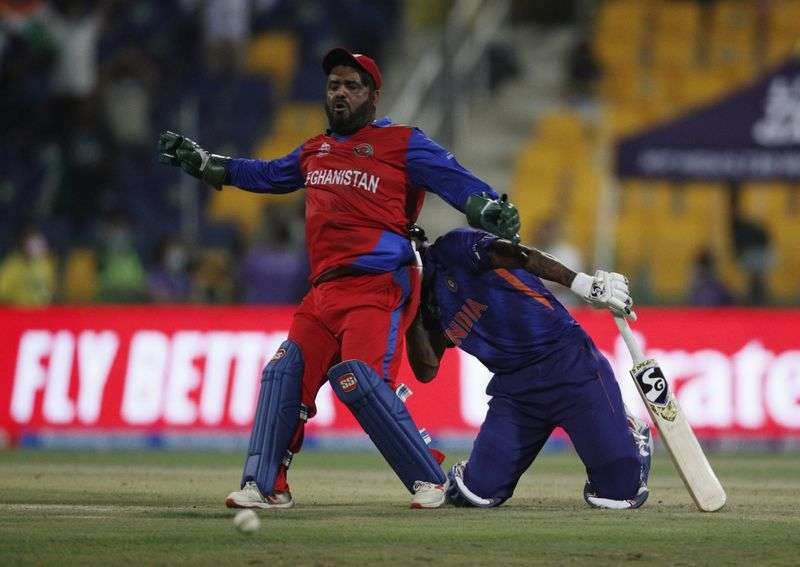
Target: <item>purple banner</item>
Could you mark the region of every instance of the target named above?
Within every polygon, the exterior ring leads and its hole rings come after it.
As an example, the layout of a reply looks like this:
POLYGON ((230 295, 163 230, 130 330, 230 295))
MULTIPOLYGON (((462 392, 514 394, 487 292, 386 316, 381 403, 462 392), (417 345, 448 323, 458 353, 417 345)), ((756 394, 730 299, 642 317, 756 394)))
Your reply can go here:
POLYGON ((734 181, 757 180, 800 181, 800 61, 793 59, 757 82, 734 93, 717 103, 703 107, 675 120, 622 140, 617 146, 615 172, 619 178, 632 177, 649 179, 734 181))

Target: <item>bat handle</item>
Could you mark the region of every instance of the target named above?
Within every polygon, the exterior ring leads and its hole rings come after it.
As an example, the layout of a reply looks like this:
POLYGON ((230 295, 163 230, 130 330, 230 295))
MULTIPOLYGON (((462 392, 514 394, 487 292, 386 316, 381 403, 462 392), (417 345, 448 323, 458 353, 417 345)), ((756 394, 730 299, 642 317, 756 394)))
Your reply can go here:
POLYGON ((614 316, 615 322, 632 357, 634 365, 642 362, 645 358, 643 351, 636 340, 626 319, 622 317, 614 316))

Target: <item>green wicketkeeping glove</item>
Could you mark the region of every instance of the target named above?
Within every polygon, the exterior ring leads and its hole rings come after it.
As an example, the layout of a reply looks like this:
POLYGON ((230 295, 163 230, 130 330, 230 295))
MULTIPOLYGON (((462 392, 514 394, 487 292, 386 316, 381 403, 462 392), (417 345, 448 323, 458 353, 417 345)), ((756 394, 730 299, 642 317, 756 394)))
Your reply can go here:
POLYGON ((520 228, 520 219, 518 210, 512 203, 508 202, 507 194, 503 194, 499 200, 493 200, 483 194, 470 196, 466 205, 466 214, 469 225, 475 228, 480 228, 516 243, 520 241, 518 232, 520 228))
POLYGON ((229 183, 228 165, 231 158, 210 153, 202 148, 194 141, 173 132, 168 131, 161 134, 159 141, 159 162, 174 166, 178 166, 191 175, 208 183, 219 190, 224 185, 229 183))

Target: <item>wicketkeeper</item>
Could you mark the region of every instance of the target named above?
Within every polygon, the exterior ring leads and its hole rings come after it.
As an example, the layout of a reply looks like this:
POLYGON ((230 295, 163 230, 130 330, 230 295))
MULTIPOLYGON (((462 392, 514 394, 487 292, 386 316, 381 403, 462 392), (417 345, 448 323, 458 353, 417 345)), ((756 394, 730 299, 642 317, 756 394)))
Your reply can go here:
POLYGON ((627 414, 612 369, 585 332, 543 284, 539 277, 565 285, 591 305, 631 318, 635 317, 626 279, 620 274, 598 270, 594 276, 573 272, 546 253, 479 231, 464 229, 450 231, 428 247, 420 228, 411 229, 421 251, 423 266, 423 295, 420 312, 408 332, 408 356, 417 378, 427 382, 435 377, 445 348, 457 346, 477 358, 494 373, 486 392, 493 397, 468 461, 455 464, 449 472, 448 499, 458 506, 495 507, 511 497, 521 475, 532 463, 556 426, 566 430, 587 470, 584 498, 591 506, 606 508, 637 508, 646 501, 652 442, 647 424, 627 414))
POLYGON ((241 487, 226 498, 227 507, 284 508, 294 504, 285 475, 293 455, 301 449, 305 421, 315 415, 315 397, 326 379, 355 416, 408 490, 414 494, 411 507, 437 507, 443 503, 447 479, 394 389, 405 333, 418 308, 420 283, 408 229, 418 216, 426 191, 432 191, 466 215, 470 224, 510 239, 518 239, 519 217, 516 208, 459 164, 452 155, 416 128, 394 124, 387 118, 374 120, 381 87, 381 73, 373 58, 338 48, 329 52, 321 63, 327 79, 325 108, 330 128, 300 145, 289 155, 269 161, 231 158, 212 154, 183 136, 169 132, 160 136, 161 161, 181 168, 217 188, 228 184, 253 192, 284 193, 306 188, 306 239, 311 267, 311 289, 296 311, 287 339, 264 370, 241 487))

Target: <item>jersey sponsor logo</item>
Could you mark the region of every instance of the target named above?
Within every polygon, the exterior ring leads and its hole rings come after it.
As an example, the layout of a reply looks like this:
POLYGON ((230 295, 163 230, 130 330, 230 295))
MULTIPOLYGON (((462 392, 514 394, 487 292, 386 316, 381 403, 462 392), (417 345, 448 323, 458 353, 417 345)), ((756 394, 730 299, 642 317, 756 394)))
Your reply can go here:
POLYGON ((279 348, 275 353, 271 359, 271 362, 277 361, 284 357, 287 351, 283 348, 279 348))
POLYGON ((306 174, 305 183, 306 186, 334 185, 357 188, 375 194, 378 190, 380 182, 380 177, 358 170, 342 170, 323 169, 310 171, 306 174))
POLYGON ((347 393, 351 392, 357 388, 357 380, 355 376, 351 373, 347 373, 338 379, 339 384, 343 392, 347 393))
POLYGON ((323 143, 322 143, 316 155, 319 156, 317 157, 324 156, 330 154, 331 150, 331 146, 329 143, 325 142, 323 143))
POLYGON ((353 149, 355 155, 361 157, 370 157, 374 154, 374 150, 373 146, 367 143, 360 143, 355 145, 353 149))
POLYGON ((459 346, 472 329, 474 325, 481 317, 483 313, 489 307, 472 299, 467 299, 466 301, 452 319, 446 326, 444 333, 454 345, 459 346))

